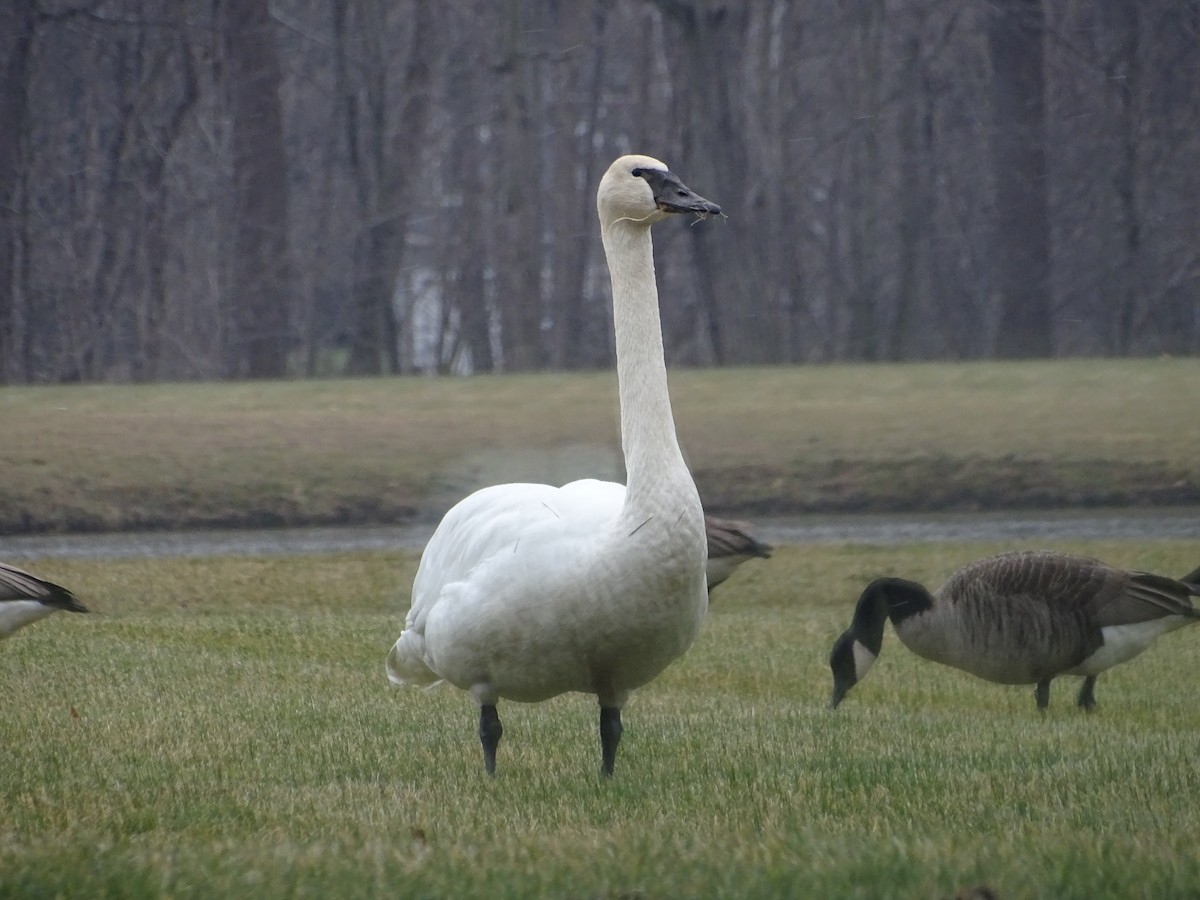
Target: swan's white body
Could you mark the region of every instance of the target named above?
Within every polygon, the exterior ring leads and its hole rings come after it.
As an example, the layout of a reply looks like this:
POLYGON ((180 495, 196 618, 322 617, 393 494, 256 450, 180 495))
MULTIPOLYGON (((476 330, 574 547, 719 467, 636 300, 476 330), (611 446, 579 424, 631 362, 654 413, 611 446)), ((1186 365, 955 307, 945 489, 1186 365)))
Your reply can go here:
POLYGON ((649 226, 667 213, 653 185, 671 177, 662 163, 647 157, 621 157, 603 177, 597 197, 606 257, 611 271, 622 437, 629 486, 585 479, 559 487, 535 484, 508 484, 482 489, 450 509, 425 549, 415 581, 405 628, 387 657, 387 677, 396 684, 430 684, 443 679, 468 692, 485 711, 502 699, 531 702, 574 691, 596 693, 602 709, 619 710, 633 690, 649 682, 693 644, 707 611, 705 525, 699 497, 677 442, 668 393, 649 226))

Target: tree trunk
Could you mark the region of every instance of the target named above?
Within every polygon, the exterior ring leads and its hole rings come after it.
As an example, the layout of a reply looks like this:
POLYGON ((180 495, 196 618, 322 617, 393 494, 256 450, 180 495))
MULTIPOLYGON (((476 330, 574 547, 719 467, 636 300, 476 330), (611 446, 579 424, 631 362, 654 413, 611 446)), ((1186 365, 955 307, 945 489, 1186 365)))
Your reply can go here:
POLYGON ((882 46, 885 10, 881 0, 860 0, 854 17, 855 45, 852 53, 856 128, 849 148, 851 176, 848 193, 852 203, 849 211, 849 261, 850 265, 846 356, 851 359, 874 361, 879 357, 881 348, 877 310, 879 298, 878 253, 880 174, 880 144, 879 139, 882 84, 882 46))
POLYGON ((929 206, 933 188, 926 177, 928 165, 924 155, 929 148, 930 114, 928 108, 931 101, 922 72, 921 37, 915 32, 906 39, 904 56, 907 62, 902 91, 898 143, 900 170, 908 175, 900 188, 898 232, 899 267, 894 317, 886 343, 886 358, 895 361, 903 360, 917 350, 914 333, 921 306, 924 251, 930 224, 929 206))
POLYGON ((387 55, 390 50, 383 39, 389 3, 359 4, 358 31, 349 35, 347 22, 348 2, 340 4, 335 19, 339 87, 344 97, 347 137, 362 229, 357 241, 354 287, 354 314, 347 374, 368 375, 401 371, 399 348, 400 329, 394 300, 412 212, 411 184, 421 173, 422 151, 426 137, 430 103, 431 55, 436 45, 434 16, 437 4, 416 2, 410 46, 398 89, 400 100, 395 110, 390 109, 387 55), (361 77, 351 77, 350 69, 365 71, 361 77))
POLYGON ((21 289, 17 271, 20 236, 25 226, 17 211, 17 194, 23 175, 21 157, 28 112, 28 66, 37 18, 36 0, 13 0, 13 4, 0 14, 0 58, 4 62, 0 93, 0 383, 28 380, 19 349, 21 341, 17 326, 19 297, 21 289))
POLYGON ((507 50, 501 74, 500 146, 502 150, 499 191, 501 202, 499 213, 498 286, 501 312, 504 367, 506 371, 529 371, 539 369, 544 361, 541 328, 543 317, 540 263, 541 257, 541 216, 539 190, 539 137, 530 117, 533 101, 534 65, 526 48, 527 23, 523 20, 520 0, 510 0, 505 10, 508 18, 507 50))
POLYGON ((226 83, 232 132, 232 160, 234 187, 231 288, 238 347, 237 371, 228 373, 253 378, 274 378, 286 376, 289 345, 289 309, 293 294, 292 271, 288 254, 288 178, 280 97, 281 73, 268 0, 229 0, 222 4, 226 83))
MULTIPOLYGON (((679 29, 680 49, 676 89, 681 93, 682 145, 693 153, 677 163, 687 184, 722 205, 734 222, 749 222, 753 210, 740 207, 736 199, 744 196, 748 176, 744 144, 733 136, 740 132, 735 105, 741 103, 733 69, 718 65, 729 47, 741 46, 745 39, 749 12, 742 4, 711 0, 658 0, 657 4, 679 29)), ((695 228, 688 233, 693 244, 694 283, 713 360, 718 364, 737 362, 762 362, 774 343, 756 332, 757 313, 764 296, 755 262, 758 258, 751 231, 743 227, 725 229, 695 228)))
POLYGON ((559 165, 562 176, 556 181, 561 187, 553 197, 562 219, 568 223, 566 233, 555 235, 556 248, 552 256, 556 261, 554 294, 555 326, 552 363, 557 369, 580 369, 596 363, 595 356, 586 345, 587 323, 586 283, 589 241, 583 238, 596 232, 594 203, 584 201, 574 192, 566 189, 571 183, 593 186, 599 178, 596 156, 592 143, 602 109, 602 94, 607 70, 603 36, 608 12, 605 3, 597 3, 589 9, 585 3, 575 8, 579 38, 596 46, 593 58, 580 76, 578 90, 583 105, 578 114, 585 124, 581 130, 561 130, 559 165))
POLYGON ((1050 235, 1046 149, 1044 51, 1044 12, 1040 0, 997 0, 987 25, 991 64, 993 110, 992 163, 995 186, 996 230, 993 254, 996 259, 999 312, 994 354, 1002 358, 1051 357, 1054 349, 1050 289, 1050 235))

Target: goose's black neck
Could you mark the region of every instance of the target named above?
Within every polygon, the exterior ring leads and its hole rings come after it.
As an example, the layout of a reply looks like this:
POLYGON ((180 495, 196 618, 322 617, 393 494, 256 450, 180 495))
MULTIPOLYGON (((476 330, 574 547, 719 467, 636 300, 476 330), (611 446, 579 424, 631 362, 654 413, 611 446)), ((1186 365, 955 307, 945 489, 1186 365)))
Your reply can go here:
POLYGON ((874 581, 865 589, 858 602, 855 612, 853 625, 857 638, 870 650, 877 653, 881 644, 885 618, 890 618, 895 627, 910 617, 927 611, 933 606, 933 599, 928 590, 918 583, 898 578, 882 578, 874 581))
POLYGON ((864 599, 870 594, 875 598, 872 602, 890 618, 895 627, 909 618, 927 611, 933 607, 933 597, 923 585, 909 580, 897 578, 882 578, 872 583, 863 594, 864 599))

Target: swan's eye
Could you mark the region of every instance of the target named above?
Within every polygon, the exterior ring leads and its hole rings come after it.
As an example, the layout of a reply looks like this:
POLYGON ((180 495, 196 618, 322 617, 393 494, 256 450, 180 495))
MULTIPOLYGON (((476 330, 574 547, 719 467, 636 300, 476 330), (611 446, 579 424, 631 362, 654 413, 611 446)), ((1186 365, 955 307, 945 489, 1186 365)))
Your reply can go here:
POLYGON ((642 177, 645 171, 641 168, 636 168, 632 170, 631 175, 634 177, 642 177))

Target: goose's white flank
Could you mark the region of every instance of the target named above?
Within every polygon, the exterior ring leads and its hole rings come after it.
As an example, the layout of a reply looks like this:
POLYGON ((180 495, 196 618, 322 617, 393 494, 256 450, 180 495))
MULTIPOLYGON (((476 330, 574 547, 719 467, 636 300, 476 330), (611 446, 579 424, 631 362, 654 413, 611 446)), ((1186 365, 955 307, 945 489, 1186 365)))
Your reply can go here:
POLYGON ((44 580, 16 567, 0 563, 0 639, 9 637, 18 629, 61 610, 76 612, 88 612, 87 608, 67 589, 51 582, 44 580))
POLYGON ((901 642, 918 655, 997 683, 1035 684, 1038 709, 1047 708, 1051 679, 1063 674, 1084 677, 1076 703, 1087 711, 1095 706, 1094 687, 1097 675, 1138 655, 1159 636, 1200 620, 1192 599, 1200 594, 1200 568, 1179 579, 1111 567, 1095 559, 1047 551, 1020 551, 977 560, 956 571, 934 594, 915 582, 897 578, 882 578, 871 583, 859 598, 851 625, 835 642, 830 659, 834 682, 832 705, 836 707, 849 689, 863 679, 880 654, 885 619, 890 619, 901 642))
POLYGON ((444 680, 469 693, 479 708, 479 730, 486 772, 493 774, 502 730, 496 704, 502 699, 532 703, 571 691, 597 696, 603 773, 611 776, 622 731, 621 709, 632 692, 652 680, 694 643, 707 610, 705 524, 696 488, 679 448, 668 393, 650 228, 670 214, 719 215, 720 208, 691 191, 660 161, 643 155, 617 158, 601 180, 596 197, 602 240, 611 278, 621 430, 628 485, 586 480, 563 485, 507 484, 485 488, 463 499, 445 515, 422 555, 404 628, 387 657, 386 670, 392 683, 426 685, 444 680))

